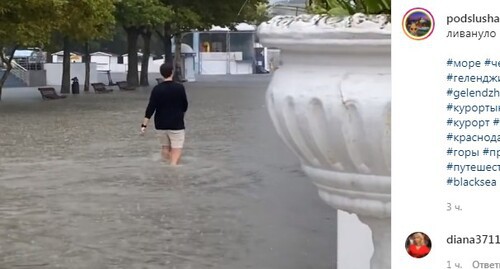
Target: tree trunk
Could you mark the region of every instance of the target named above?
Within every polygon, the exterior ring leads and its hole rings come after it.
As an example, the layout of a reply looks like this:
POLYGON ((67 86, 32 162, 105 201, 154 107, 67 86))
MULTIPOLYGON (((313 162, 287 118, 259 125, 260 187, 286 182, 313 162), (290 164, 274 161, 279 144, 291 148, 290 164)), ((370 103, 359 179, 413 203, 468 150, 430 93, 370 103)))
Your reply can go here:
POLYGON ((143 86, 149 86, 149 79, 148 74, 149 60, 151 53, 151 41, 152 33, 150 30, 146 30, 142 33, 142 37, 144 41, 144 48, 142 61, 141 65, 140 85, 143 86))
POLYGON ((69 39, 68 37, 64 37, 63 46, 64 55, 63 56, 63 70, 61 86, 61 93, 64 94, 69 94, 70 92, 71 81, 70 74, 71 69, 70 50, 70 44, 69 39))
POLYGON ((139 36, 139 30, 134 27, 129 27, 124 29, 127 34, 128 48, 128 62, 127 79, 127 83, 131 86, 139 86, 138 73, 138 56, 137 52, 138 52, 137 44, 139 36))
POLYGON ((171 42, 172 36, 172 32, 170 23, 165 23, 164 26, 164 34, 163 39, 164 47, 165 59, 164 57, 165 63, 173 63, 172 44, 172 40, 171 42))
POLYGON ((90 47, 89 42, 85 42, 85 77, 84 88, 84 92, 89 92, 90 88, 90 64, 91 60, 90 53, 90 47))
POLYGON ((182 68, 181 45, 182 47, 182 36, 180 33, 176 33, 174 38, 175 42, 175 70, 175 74, 174 76, 176 81, 181 82, 184 80, 184 76, 182 68))
POLYGON ((2 98, 3 85, 5 84, 5 83, 10 73, 10 71, 11 67, 7 67, 6 71, 5 71, 0 79, 0 102, 2 98))
POLYGON ((4 62, 6 66, 6 69, 4 73, 0 79, 0 102, 1 100, 3 87, 12 69, 12 62, 11 64, 15 51, 17 50, 17 46, 12 49, 8 59, 5 56, 4 48, 0 46, 0 63, 2 63, 2 65, 0 65, 0 69, 2 66, 4 62))
POLYGON ((11 60, 12 62, 12 58, 14 55, 15 50, 16 52, 16 48, 13 49, 8 60, 7 57, 6 59, 4 49, 6 48, 0 47, 0 63, 3 65, 0 65, 0 69, 1 67, 2 69, 4 62, 7 67, 7 68, 0 79, 0 102, 2 99, 2 94, 3 86, 7 80, 7 79, 9 76, 10 72, 12 69, 12 65, 11 60))

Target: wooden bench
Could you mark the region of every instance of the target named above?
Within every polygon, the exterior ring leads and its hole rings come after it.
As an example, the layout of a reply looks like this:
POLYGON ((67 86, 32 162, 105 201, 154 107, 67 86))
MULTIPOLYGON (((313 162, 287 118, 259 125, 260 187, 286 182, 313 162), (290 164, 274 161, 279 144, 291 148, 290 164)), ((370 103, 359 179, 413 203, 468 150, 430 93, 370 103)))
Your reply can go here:
POLYGON ((110 89, 106 88, 105 84, 101 83, 93 83, 91 84, 94 89, 95 93, 109 93, 113 91, 113 89, 110 89))
POLYGON ((120 90, 129 91, 135 90, 135 87, 129 86, 127 82, 125 81, 119 81, 118 83, 117 81, 117 86, 118 86, 120 90))
POLYGON ((50 87, 45 87, 41 88, 38 88, 42 96, 42 99, 44 100, 48 100, 63 99, 67 97, 62 95, 57 94, 56 90, 54 88, 50 87))
POLYGON ((165 81, 163 78, 156 78, 157 84, 159 84, 165 81))

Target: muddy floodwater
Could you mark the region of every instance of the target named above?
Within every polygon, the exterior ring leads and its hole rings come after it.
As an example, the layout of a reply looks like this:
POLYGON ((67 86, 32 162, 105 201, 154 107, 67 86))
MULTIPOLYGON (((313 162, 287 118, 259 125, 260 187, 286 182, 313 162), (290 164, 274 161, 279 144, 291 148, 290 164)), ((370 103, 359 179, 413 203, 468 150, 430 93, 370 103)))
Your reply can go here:
POLYGON ((114 92, 110 94, 82 94, 62 100, 42 101, 35 89, 6 89, 0 107, 0 268, 150 269, 161 268, 184 269, 214 268, 221 269, 335 269, 336 212, 320 200, 313 184, 304 176, 296 159, 276 135, 265 107, 265 90, 269 82, 268 76, 210 78, 185 84, 190 105, 186 118, 186 135, 185 154, 180 167, 169 167, 160 158, 159 145, 151 127, 144 137, 139 132, 150 90, 145 88, 132 92, 114 92))

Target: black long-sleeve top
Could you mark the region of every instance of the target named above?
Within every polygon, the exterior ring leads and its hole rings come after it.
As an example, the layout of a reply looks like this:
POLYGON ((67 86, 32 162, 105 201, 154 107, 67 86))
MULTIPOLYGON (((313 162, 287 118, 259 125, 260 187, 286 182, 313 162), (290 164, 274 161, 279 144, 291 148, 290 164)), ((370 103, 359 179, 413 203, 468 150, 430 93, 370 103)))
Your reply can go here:
POLYGON ((172 81, 165 81, 154 87, 151 93, 150 99, 144 116, 149 119, 155 114, 154 122, 157 130, 181 130, 185 129, 184 119, 184 115, 188 108, 188 103, 185 89, 183 85, 172 81))

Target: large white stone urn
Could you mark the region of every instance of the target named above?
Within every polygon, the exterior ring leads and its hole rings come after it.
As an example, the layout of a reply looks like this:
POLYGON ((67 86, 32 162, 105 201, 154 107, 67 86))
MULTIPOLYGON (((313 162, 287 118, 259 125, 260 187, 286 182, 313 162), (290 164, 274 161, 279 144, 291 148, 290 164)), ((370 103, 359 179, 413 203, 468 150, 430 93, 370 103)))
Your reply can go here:
MULTIPOLYGON (((357 14, 352 16, 339 18, 314 15, 290 16, 280 16, 260 25, 258 31, 260 42, 266 46, 280 49, 283 64, 274 74, 267 93, 268 109, 278 133, 289 147, 300 159, 303 169, 318 188, 320 197, 327 203, 336 209, 357 215, 360 221, 368 225, 372 233, 372 238, 366 238, 367 243, 373 243, 374 252, 371 261, 371 269, 391 269, 390 249, 391 215, 391 27, 387 17, 382 15, 372 16, 357 14)), ((351 253, 354 260, 358 253, 351 253)), ((337 248, 342 248, 342 241, 337 248)))

